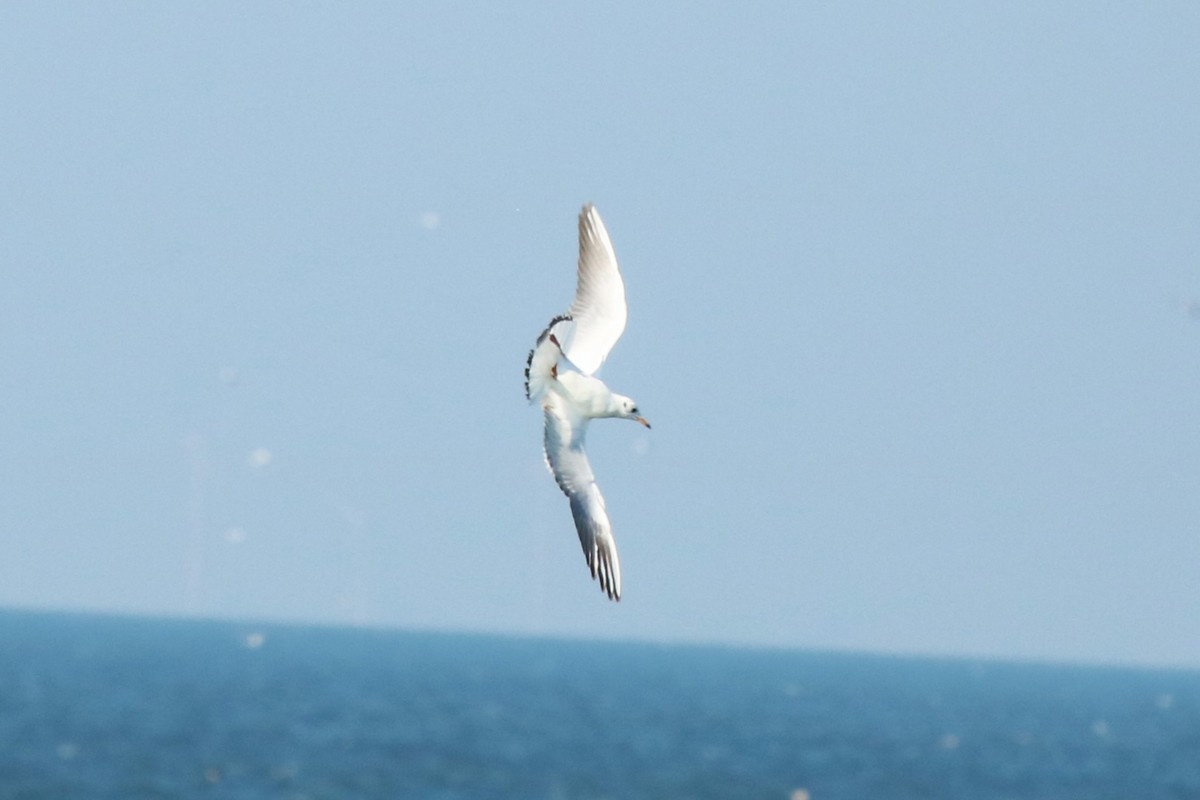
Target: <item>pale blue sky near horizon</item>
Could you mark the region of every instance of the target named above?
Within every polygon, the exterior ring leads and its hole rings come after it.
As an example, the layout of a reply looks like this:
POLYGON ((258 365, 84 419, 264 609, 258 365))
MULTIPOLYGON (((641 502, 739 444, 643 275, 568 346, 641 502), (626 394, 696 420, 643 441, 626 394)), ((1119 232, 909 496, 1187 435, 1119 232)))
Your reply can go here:
POLYGON ((950 655, 1200 667, 1200 32, 1200 8, 1189 4, 811 4, 537 4, 2 4, 0 27, 0 606, 950 655), (609 603, 588 576, 565 502, 541 462, 541 414, 522 398, 522 366, 535 336, 572 299, 578 208, 597 203, 622 259, 630 323, 600 377, 637 400, 653 431, 618 420, 594 423, 588 447, 615 526, 626 586, 621 604, 609 603))

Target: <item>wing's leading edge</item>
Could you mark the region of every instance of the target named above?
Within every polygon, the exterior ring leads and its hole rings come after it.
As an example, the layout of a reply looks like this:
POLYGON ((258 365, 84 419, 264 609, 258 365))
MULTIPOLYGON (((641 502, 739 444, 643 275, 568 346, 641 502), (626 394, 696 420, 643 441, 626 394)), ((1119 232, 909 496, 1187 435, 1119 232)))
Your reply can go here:
POLYGON ((563 353, 583 374, 592 375, 597 371, 624 331, 627 318, 627 310, 624 286, 611 240, 599 213, 592 204, 583 207, 579 217, 579 252, 576 293, 569 314, 575 325, 568 341, 563 343, 563 353))

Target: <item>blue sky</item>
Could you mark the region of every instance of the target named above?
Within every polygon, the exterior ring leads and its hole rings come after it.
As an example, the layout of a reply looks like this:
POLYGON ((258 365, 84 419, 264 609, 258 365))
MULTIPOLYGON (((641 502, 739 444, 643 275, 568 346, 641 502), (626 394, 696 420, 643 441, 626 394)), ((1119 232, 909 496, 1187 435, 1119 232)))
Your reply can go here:
POLYGON ((1200 11, 1190 4, 1032 4, 948 4, 519 4, 3 4, 0 16, 0 605, 817 648, 1200 666, 1200 313, 1200 11), (610 420, 594 424, 588 446, 621 546, 625 598, 613 606, 588 578, 567 508, 540 460, 540 414, 522 398, 523 359, 535 336, 572 298, 577 209, 590 200, 603 212, 625 272, 631 321, 601 377, 637 401, 655 429, 610 420))

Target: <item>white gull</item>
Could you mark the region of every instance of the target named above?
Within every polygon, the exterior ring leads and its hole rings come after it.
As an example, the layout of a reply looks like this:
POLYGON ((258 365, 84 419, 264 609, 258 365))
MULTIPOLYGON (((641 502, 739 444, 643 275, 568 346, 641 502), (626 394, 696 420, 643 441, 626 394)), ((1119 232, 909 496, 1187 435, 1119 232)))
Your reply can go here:
POLYGON ((583 447, 589 420, 605 417, 627 418, 650 428, 631 398, 613 393, 595 374, 625 329, 627 314, 624 286, 611 240, 598 211, 590 204, 583 207, 579 217, 579 255, 576 295, 568 313, 552 319, 530 352, 525 373, 527 398, 540 404, 544 413, 544 457, 559 487, 567 497, 590 572, 610 599, 620 600, 621 580, 618 554, 605 504, 583 447), (566 360, 570 368, 559 370, 560 356, 566 360))

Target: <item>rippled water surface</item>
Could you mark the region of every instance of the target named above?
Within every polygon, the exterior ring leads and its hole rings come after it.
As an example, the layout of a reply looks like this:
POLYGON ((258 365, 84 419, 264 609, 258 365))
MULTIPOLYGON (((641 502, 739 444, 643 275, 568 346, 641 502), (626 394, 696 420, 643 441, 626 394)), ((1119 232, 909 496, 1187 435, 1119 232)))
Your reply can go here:
POLYGON ((0 612, 0 798, 776 798, 780 800, 851 798, 1200 798, 1200 673, 923 660, 841 655, 155 620, 0 612))

